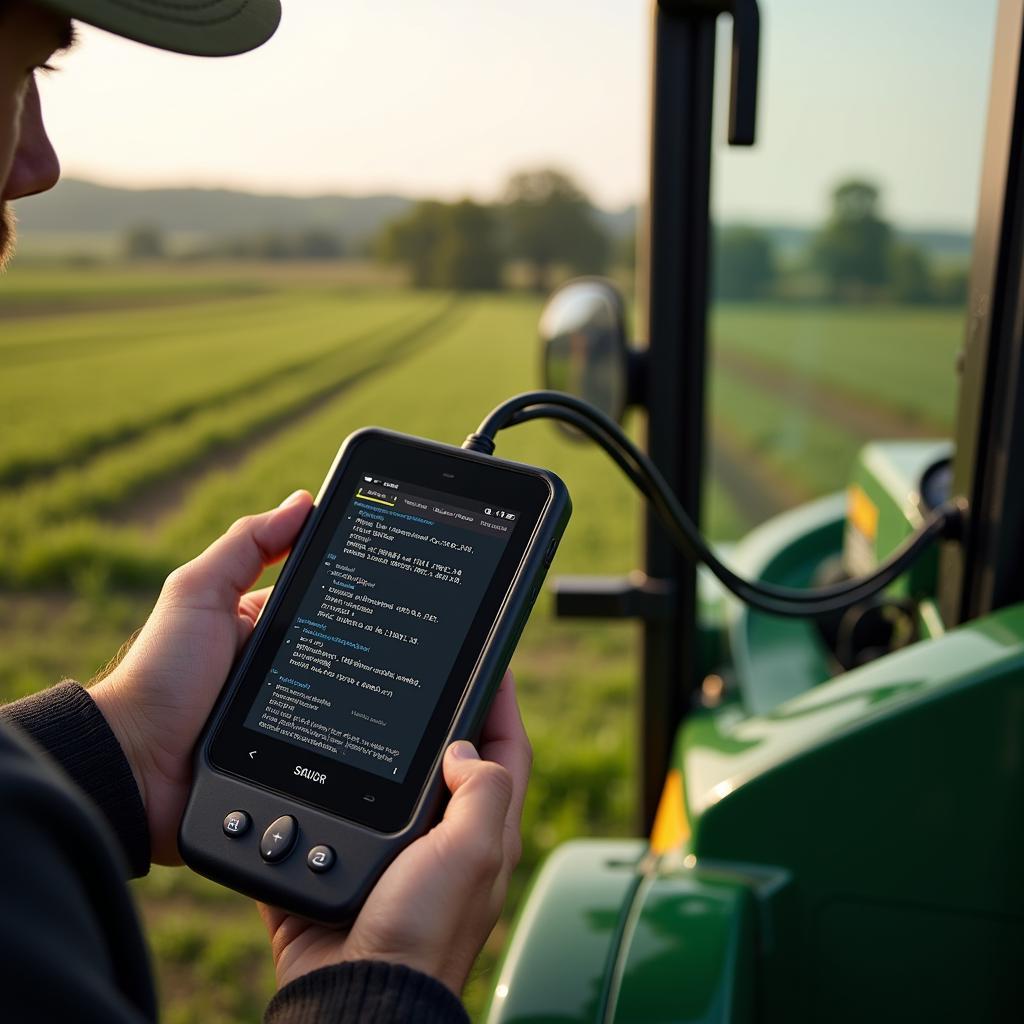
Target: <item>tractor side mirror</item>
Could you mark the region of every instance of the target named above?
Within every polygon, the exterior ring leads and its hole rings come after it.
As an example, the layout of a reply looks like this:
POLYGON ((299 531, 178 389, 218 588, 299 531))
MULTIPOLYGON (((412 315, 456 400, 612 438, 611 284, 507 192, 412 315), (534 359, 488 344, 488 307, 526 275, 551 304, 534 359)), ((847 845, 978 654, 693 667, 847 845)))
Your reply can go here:
MULTIPOLYGON (((617 422, 621 422, 625 410, 632 400, 631 371, 634 358, 627 340, 624 301, 613 283, 601 278, 580 278, 562 285, 549 299, 540 317, 539 330, 543 351, 543 375, 545 388, 566 392, 589 402, 617 422)), ((575 438, 580 436, 572 427, 565 427, 566 432, 575 438)))

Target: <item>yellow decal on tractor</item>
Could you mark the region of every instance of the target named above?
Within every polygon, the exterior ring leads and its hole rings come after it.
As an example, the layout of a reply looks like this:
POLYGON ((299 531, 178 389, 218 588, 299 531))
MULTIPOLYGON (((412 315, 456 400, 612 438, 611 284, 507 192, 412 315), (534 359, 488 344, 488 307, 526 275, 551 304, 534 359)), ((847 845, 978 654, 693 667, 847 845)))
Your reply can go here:
POLYGON ((848 521, 865 537, 871 542, 875 542, 877 535, 879 512, 877 507, 866 494, 860 486, 853 484, 848 488, 848 521))
POLYGON ((685 810, 682 775, 678 769, 671 769, 667 774, 650 837, 650 845, 652 853, 660 855, 681 847, 690 837, 691 831, 685 810))

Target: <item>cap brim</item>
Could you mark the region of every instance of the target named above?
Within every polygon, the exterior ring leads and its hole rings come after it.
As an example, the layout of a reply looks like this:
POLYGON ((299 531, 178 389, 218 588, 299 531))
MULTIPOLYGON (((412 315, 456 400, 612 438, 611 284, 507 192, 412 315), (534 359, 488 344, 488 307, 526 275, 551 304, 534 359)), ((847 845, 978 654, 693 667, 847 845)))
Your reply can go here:
POLYGON ((65 13, 73 18, 124 37, 162 49, 195 56, 229 56, 252 50, 267 41, 277 28, 281 15, 280 0, 41 0, 47 6, 65 13))

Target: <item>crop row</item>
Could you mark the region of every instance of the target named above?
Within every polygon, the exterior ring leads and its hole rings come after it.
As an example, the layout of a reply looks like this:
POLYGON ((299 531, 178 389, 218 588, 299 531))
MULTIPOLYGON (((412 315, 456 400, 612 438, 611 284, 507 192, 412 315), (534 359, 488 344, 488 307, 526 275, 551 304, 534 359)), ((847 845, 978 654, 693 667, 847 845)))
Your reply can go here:
MULTIPOLYGON (((383 367, 373 377, 278 434, 272 442, 260 445, 228 474, 215 474, 198 481, 183 506, 153 534, 129 526, 114 528, 86 515, 56 525, 41 534, 26 533, 13 556, 1 569, 8 585, 53 585, 98 575, 127 586, 150 585, 176 564, 192 556, 238 516, 273 505, 296 487, 316 488, 343 436, 359 426, 375 423, 458 443, 492 405, 513 391, 533 385, 535 302, 483 300, 472 305, 464 318, 427 351, 417 350, 383 367)), ((614 563, 630 569, 635 551, 636 502, 628 488, 600 453, 574 446, 543 425, 520 427, 501 440, 503 454, 546 464, 565 475, 580 508, 567 548, 569 561, 595 570, 614 563)))
POLYGON ((0 379, 0 427, 5 435, 0 457, 0 487, 64 467, 112 445, 132 440, 159 426, 178 422, 203 408, 225 402, 332 351, 342 342, 395 321, 396 317, 430 312, 438 297, 385 292, 347 297, 326 292, 260 297, 249 301, 130 312, 119 311, 12 323, 4 334, 20 338, 16 352, 45 355, 56 345, 61 353, 38 363, 10 357, 13 350, 4 348, 5 371, 0 379))
MULTIPOLYGON (((183 558, 213 538, 234 518, 272 505, 296 487, 316 489, 341 439, 353 430, 372 423, 458 445, 492 407, 514 393, 537 387, 535 337, 538 302, 518 298, 487 299, 474 303, 461 323, 436 345, 386 369, 336 403, 258 451, 229 475, 206 480, 162 532, 162 540, 183 558)), ((536 423, 515 427, 498 435, 499 456, 548 467, 565 479, 574 502, 574 515, 559 551, 556 568, 563 572, 588 573, 625 572, 635 567, 640 554, 640 501, 632 487, 605 455, 592 445, 568 440, 552 424, 536 423)), ((736 515, 724 494, 719 504, 723 517, 736 515)))
POLYGON ((855 401, 882 408, 941 431, 952 423, 957 385, 956 355, 963 338, 963 314, 957 311, 891 307, 850 308, 830 306, 722 305, 712 308, 711 325, 716 351, 745 353, 782 370, 811 387, 817 384, 855 401))
POLYGON ((278 376, 234 400, 203 409, 180 422, 148 432, 139 441, 99 454, 79 469, 75 467, 0 495, 0 541, 16 551, 23 539, 46 531, 54 522, 106 512, 136 498, 148 486, 189 469, 206 456, 239 443, 308 411, 384 362, 396 358, 450 318, 453 307, 439 307, 428 317, 403 318, 399 325, 361 335, 292 373, 278 376))
MULTIPOLYGON (((139 268, 114 271, 105 267, 78 267, 73 270, 60 270, 50 265, 44 268, 18 264, 6 274, 0 294, 0 318, 38 313, 42 315, 98 308, 114 308, 127 309, 147 304, 156 305, 180 302, 194 302, 255 295, 273 290, 272 282, 256 280, 254 276, 226 275, 211 275, 207 273, 168 273, 164 268, 139 268)), ((0 349, 7 342, 0 340, 0 349)))
MULTIPOLYGON (((231 473, 203 476, 155 533, 96 522, 96 514, 113 507, 147 482, 184 470, 209 451, 242 441, 271 422, 285 422, 315 396, 339 389, 341 381, 383 362, 380 332, 334 354, 260 390, 207 409, 169 430, 156 431, 141 444, 95 459, 86 472, 58 476, 20 493, 18 502, 0 503, 0 532, 18 541, 16 557, 2 570, 8 582, 52 584, 97 571, 129 585, 152 580, 199 549, 235 517, 272 504, 298 485, 315 489, 341 437, 370 421, 458 443, 491 405, 515 391, 535 386, 533 339, 537 303, 524 299, 483 299, 429 351, 381 366, 376 377, 257 445, 231 473), (39 533, 32 524, 57 520, 51 528, 39 533)), ((855 453, 868 436, 816 415, 765 388, 759 388, 721 366, 713 376, 710 407, 716 430, 743 464, 761 464, 761 481, 777 481, 779 495, 809 497, 844 486, 855 453)), ((639 510, 635 497, 601 454, 564 440, 546 425, 523 426, 501 437, 501 453, 550 466, 566 476, 578 509, 562 561, 579 572, 631 569, 636 557, 639 510)), ((711 536, 733 536, 750 523, 740 495, 732 494, 711 478, 705 527, 711 536)), ((881 345, 875 349, 876 377, 889 352, 881 345)), ((289 315, 286 307, 270 334, 278 336, 289 315)))

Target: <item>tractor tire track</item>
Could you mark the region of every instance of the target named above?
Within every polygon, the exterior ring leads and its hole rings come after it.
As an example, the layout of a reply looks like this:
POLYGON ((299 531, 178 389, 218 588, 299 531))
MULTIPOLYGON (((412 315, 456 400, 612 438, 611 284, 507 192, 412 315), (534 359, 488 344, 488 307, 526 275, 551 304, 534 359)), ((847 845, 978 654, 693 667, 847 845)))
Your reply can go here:
MULTIPOLYGON (((948 430, 910 412, 897 409, 788 370, 760 357, 734 349, 717 346, 714 357, 716 368, 734 377, 743 383, 800 409, 810 417, 817 417, 836 425, 856 438, 866 441, 879 437, 912 438, 930 438, 943 435, 948 430)), ((803 484, 769 467, 746 448, 727 420, 720 416, 714 419, 709 467, 740 513, 754 525, 814 497, 803 484)))
POLYGON ((932 438, 947 434, 948 430, 908 411, 902 411, 814 379, 808 375, 790 371, 760 357, 718 345, 714 351, 715 365, 745 383, 839 426, 857 438, 870 440, 881 437, 902 438, 932 438))
MULTIPOLYGON (((0 493, 20 485, 45 479, 54 476, 70 463, 75 463, 79 469, 85 468, 88 460, 122 446, 137 442, 153 431, 182 423, 198 413, 221 406, 240 397, 251 397, 253 393, 276 384, 286 377, 304 372, 335 357, 338 349, 332 348, 317 356, 291 362, 212 395, 183 403, 136 422, 82 437, 60 452, 21 458, 0 466, 0 493)), ((396 318, 339 341, 346 345, 360 345, 383 333, 389 333, 412 322, 422 325, 422 314, 396 318)), ((442 316, 449 307, 445 308, 438 316, 442 316)))
MULTIPOLYGON (((247 300, 254 297, 274 294, 270 286, 254 284, 249 286, 207 292, 125 295, 113 295, 108 298, 73 300, 54 305, 52 301, 44 299, 20 302, 10 305, 0 304, 0 322, 39 319, 51 319, 109 312, 129 312, 247 300)), ((62 359, 73 346, 63 341, 45 343, 16 343, 5 350, 5 362, 8 357, 15 366, 62 359)))
POLYGON ((709 466, 714 478, 726 493, 736 510, 746 520, 748 527, 754 527, 778 514, 803 502, 812 496, 790 480, 784 478, 746 451, 727 423, 716 418, 712 424, 709 466))
POLYGON ((265 423, 242 439, 222 446, 195 462, 186 470, 142 488, 132 501, 120 505, 104 516, 103 521, 116 526, 137 526, 154 532, 184 504, 192 490, 209 476, 236 467, 258 448, 305 421, 343 394, 379 372, 390 367, 396 359, 408 356, 436 341, 442 330, 451 327, 465 316, 465 306, 454 300, 438 313, 406 330, 381 349, 381 358, 374 363, 331 383, 319 391, 298 409, 292 409, 265 423))

